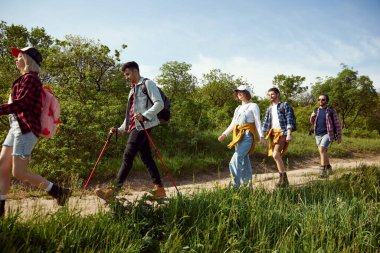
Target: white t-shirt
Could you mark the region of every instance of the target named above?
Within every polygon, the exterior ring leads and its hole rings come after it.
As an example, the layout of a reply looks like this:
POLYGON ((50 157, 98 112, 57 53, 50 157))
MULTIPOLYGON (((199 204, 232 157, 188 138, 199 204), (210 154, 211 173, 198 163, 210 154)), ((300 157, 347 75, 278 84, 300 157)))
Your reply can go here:
POLYGON ((239 107, 237 112, 234 115, 234 117, 231 122, 227 129, 222 133, 227 136, 227 135, 233 131, 234 126, 238 124, 238 120, 239 116, 243 117, 245 113, 246 124, 247 123, 254 123, 255 121, 256 128, 261 138, 265 137, 264 136, 262 132, 260 117, 260 110, 256 103, 247 103, 249 104, 244 104, 239 107))
POLYGON ((281 128, 278 115, 278 109, 277 111, 278 104, 274 105, 273 104, 271 108, 272 110, 271 114, 272 116, 272 128, 275 129, 281 129, 281 128))

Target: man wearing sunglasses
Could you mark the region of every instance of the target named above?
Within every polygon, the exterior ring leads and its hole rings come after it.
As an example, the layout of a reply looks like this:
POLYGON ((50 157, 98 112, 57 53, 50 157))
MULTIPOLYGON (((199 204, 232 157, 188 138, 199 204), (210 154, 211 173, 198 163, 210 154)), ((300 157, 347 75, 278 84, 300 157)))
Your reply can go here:
POLYGON ((328 107, 329 97, 327 94, 321 94, 318 98, 319 107, 314 110, 311 115, 310 119, 310 123, 313 125, 316 141, 320 155, 320 178, 328 178, 333 173, 332 168, 330 164, 329 157, 327 152, 329 146, 332 141, 336 140, 338 144, 340 144, 342 135, 341 126, 337 112, 333 108, 329 106, 328 107))

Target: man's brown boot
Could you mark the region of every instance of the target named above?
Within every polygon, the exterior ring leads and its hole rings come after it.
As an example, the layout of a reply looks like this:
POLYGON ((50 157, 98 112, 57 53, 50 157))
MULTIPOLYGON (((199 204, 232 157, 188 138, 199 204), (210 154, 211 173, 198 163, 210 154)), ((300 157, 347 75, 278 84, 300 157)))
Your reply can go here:
POLYGON ((151 191, 151 195, 148 196, 148 197, 156 199, 161 199, 166 197, 166 193, 164 187, 161 185, 155 185, 153 190, 151 191))
POLYGON ((281 187, 282 183, 283 185, 283 180, 284 180, 281 172, 279 172, 279 177, 280 175, 278 183, 276 183, 276 187, 281 187))
POLYGON ((103 189, 99 188, 95 190, 96 195, 100 198, 104 200, 108 203, 114 201, 116 198, 116 189, 114 188, 109 188, 103 189))
POLYGON ((289 185, 288 177, 287 176, 286 172, 284 172, 283 175, 284 178, 283 187, 288 187, 289 185))
POLYGON ((331 165, 330 164, 325 166, 326 170, 327 176, 333 175, 333 171, 331 165))
POLYGON ((327 169, 326 171, 326 166, 320 166, 320 178, 327 178, 328 176, 327 169))
POLYGON ((286 172, 281 173, 280 171, 279 175, 280 174, 279 182, 275 185, 278 187, 286 187, 290 184, 289 183, 286 172))

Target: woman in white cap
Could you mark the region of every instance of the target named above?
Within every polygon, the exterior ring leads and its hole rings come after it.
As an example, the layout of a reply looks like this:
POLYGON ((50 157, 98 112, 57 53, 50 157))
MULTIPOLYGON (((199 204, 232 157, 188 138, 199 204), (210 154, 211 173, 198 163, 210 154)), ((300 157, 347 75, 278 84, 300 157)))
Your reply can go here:
POLYGON ((0 217, 4 216, 6 195, 10 188, 11 178, 11 174, 21 181, 30 183, 34 186, 46 191, 57 200, 59 205, 64 205, 71 193, 71 189, 63 188, 50 182, 39 175, 28 171, 28 166, 33 148, 37 142, 41 131, 41 124, 40 120, 42 103, 42 84, 39 75, 42 57, 39 51, 32 47, 20 48, 10 48, 15 59, 16 66, 22 75, 13 82, 11 92, 8 103, 0 104, 0 115, 9 115, 10 129, 1 149, 0 156, 0 217))
POLYGON ((259 142, 261 144, 265 144, 264 136, 261 129, 260 110, 257 104, 250 102, 252 95, 251 88, 247 85, 240 85, 234 92, 234 96, 236 100, 241 101, 241 104, 235 110, 233 118, 229 126, 217 139, 222 143, 229 133, 233 132, 233 141, 227 146, 230 148, 235 147, 235 152, 231 159, 229 166, 234 185, 239 187, 242 181, 244 185, 252 187, 252 170, 249 155, 252 155, 254 151, 255 142, 259 142))

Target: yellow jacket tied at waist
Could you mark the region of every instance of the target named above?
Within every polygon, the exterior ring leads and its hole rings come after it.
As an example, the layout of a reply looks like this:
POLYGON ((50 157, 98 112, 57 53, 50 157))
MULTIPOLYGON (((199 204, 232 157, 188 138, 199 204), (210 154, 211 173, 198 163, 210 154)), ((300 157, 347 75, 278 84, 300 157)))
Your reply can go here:
POLYGON ((233 129, 233 133, 232 136, 233 137, 232 141, 226 146, 231 149, 236 146, 238 142, 242 139, 245 132, 247 129, 254 136, 254 140, 251 147, 249 151, 250 156, 251 155, 254 153, 255 143, 260 141, 260 137, 254 123, 247 123, 243 125, 235 125, 233 129))

